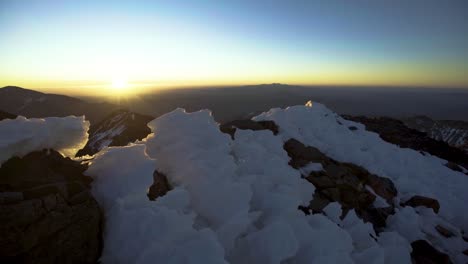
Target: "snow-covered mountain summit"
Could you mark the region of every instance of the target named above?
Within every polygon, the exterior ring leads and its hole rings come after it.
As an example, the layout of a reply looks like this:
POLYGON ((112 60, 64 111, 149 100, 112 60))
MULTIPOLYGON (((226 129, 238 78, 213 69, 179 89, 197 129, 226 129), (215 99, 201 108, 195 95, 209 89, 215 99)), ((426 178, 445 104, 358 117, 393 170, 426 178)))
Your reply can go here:
MULTIPOLYGON (((468 178, 465 174, 446 167, 447 160, 407 148, 402 148, 382 140, 379 135, 366 130, 364 125, 344 119, 323 105, 309 102, 306 106, 294 106, 283 109, 277 108, 256 116, 247 122, 233 122, 223 133, 208 110, 189 113, 180 108, 147 123, 152 133, 141 141, 125 146, 104 148, 93 157, 85 174, 93 178, 92 192, 105 214, 104 246, 101 258, 101 263, 152 263, 156 260, 168 263, 404 263, 432 261, 438 263, 464 263, 468 262, 467 249, 468 215, 466 211, 468 178)), ((73 120, 83 124, 83 129, 65 125, 69 121, 63 120, 60 127, 74 131, 71 146, 57 143, 52 136, 49 142, 40 136, 41 142, 37 147, 59 147, 66 156, 77 145, 84 145, 83 132, 88 130, 83 120, 73 120)), ((1 137, 0 150, 11 149, 22 137, 1 137)), ((31 149, 23 144, 25 151, 18 153, 9 151, 7 155, 21 155, 31 149)), ((38 136, 33 133, 28 135, 28 146, 38 136)), ((0 135, 4 123, 0 120, 0 135)), ((18 120, 19 125, 28 120, 18 120)))

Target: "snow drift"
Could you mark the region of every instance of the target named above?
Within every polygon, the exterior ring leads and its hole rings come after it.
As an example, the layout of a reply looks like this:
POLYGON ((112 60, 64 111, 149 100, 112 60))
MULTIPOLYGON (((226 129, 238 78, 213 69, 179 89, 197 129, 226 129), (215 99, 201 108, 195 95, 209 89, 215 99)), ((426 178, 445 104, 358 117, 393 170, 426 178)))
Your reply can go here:
MULTIPOLYGON (((279 128, 277 136, 270 130, 235 130, 233 138, 222 132, 208 110, 188 113, 181 108, 151 121, 148 125, 152 132, 146 139, 124 147, 107 147, 97 153, 90 162, 86 174, 93 177, 92 193, 105 212, 104 248, 101 259, 103 263, 293 263, 411 263, 412 243, 417 240, 429 241, 435 248, 449 255, 454 263, 466 263, 468 259, 462 252, 468 248, 468 243, 461 238, 468 232, 468 215, 464 207, 468 200, 468 176, 444 167, 445 161, 433 156, 387 143, 376 134, 366 131, 362 124, 346 120, 319 103, 272 110, 256 116, 253 120, 272 120, 279 128), (308 146, 313 146, 334 160, 356 164, 381 177, 390 178, 399 192, 393 201, 395 212, 386 219, 384 230, 376 230, 370 222, 364 222, 355 210, 344 211, 338 202, 329 203, 321 213, 307 214, 297 208, 309 204, 318 189, 303 177, 313 171, 323 171, 324 167, 319 163, 310 163, 298 169, 293 168, 284 146, 289 139, 295 139, 308 146), (152 184, 155 171, 164 175, 173 188, 155 201, 148 200, 147 191, 152 184), (441 205, 439 213, 424 207, 411 207, 400 204, 415 195, 421 195, 437 199, 441 205), (443 236, 433 228, 439 225, 447 228, 453 234, 448 238, 443 236)), ((14 120, 0 121, 0 162, 14 156, 45 148, 53 148, 68 156, 72 156, 86 143, 89 124, 81 117, 30 119, 20 117, 14 120)), ((376 206, 389 206, 386 200, 377 196, 376 206)))
POLYGON ((41 150, 47 148, 51 148, 57 150, 62 154, 69 157, 73 157, 77 151, 85 145, 88 138, 89 121, 85 121, 84 117, 78 117, 72 116, 60 118, 56 117, 42 118, 44 119, 34 118, 29 119, 20 116, 15 119, 7 119, 0 121, 0 164, 5 161, 14 156, 22 156, 36 150, 41 150))
POLYGON ((468 186, 468 177, 443 166, 444 160, 408 149, 403 149, 385 142, 377 134, 366 131, 363 125, 345 120, 320 104, 273 109, 254 118, 254 120, 272 120, 281 128, 277 137, 270 131, 237 130, 233 141, 229 135, 220 132, 219 127, 208 110, 191 113, 179 108, 148 123, 153 133, 141 142, 125 147, 107 148, 97 154, 87 173, 95 178, 93 192, 104 209, 107 220, 102 261, 106 263, 151 263, 158 260, 167 263, 411 263, 411 242, 417 239, 427 239, 440 250, 449 254, 455 263, 466 263, 467 257, 461 253, 468 245, 461 237, 462 232, 468 231, 468 215, 462 206, 468 202, 468 194, 462 190, 468 186), (314 186, 301 177, 301 173, 322 170, 321 164, 310 164, 299 171, 289 166, 289 157, 282 145, 292 137, 317 148, 336 160, 351 162, 363 166, 371 172, 392 179, 399 190, 395 215, 388 217, 386 230, 377 234, 370 223, 364 223, 351 209, 343 220, 341 206, 337 203, 331 203, 324 210, 324 214, 306 215, 296 208, 300 205, 307 205, 314 194, 314 186), (154 170, 164 173, 174 188, 164 196, 150 202, 146 196, 154 170), (438 215, 426 208, 399 207, 399 203, 415 194, 431 196, 440 201, 441 209, 438 215), (456 236, 446 240, 432 228, 438 224, 443 224, 456 232, 456 236), (358 130, 350 130, 347 126, 356 126, 358 130))

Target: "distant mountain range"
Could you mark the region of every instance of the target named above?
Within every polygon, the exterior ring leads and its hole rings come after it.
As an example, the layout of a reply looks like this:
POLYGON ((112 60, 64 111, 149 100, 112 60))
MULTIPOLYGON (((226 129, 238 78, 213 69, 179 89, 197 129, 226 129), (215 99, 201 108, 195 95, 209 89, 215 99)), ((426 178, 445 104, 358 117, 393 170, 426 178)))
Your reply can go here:
MULTIPOLYGON (((7 118, 14 118, 18 115, 29 117, 44 117, 55 116, 59 117, 71 115, 79 116, 84 115, 91 122, 90 139, 87 146, 78 153, 80 155, 93 154, 106 146, 117 146, 126 144, 145 137, 149 132, 147 124, 153 117, 157 117, 178 107, 182 107, 190 111, 208 108, 212 110, 218 122, 224 123, 237 119, 245 119, 262 112, 271 107, 300 104, 310 98, 321 98, 325 101, 330 101, 330 105, 334 105, 333 101, 329 95, 325 96, 325 90, 315 90, 305 87, 276 84, 219 89, 187 89, 158 92, 142 96, 123 102, 118 106, 108 102, 91 102, 69 96, 43 93, 14 86, 7 86, 0 89, 0 120, 7 118), (259 98, 259 94, 266 95, 259 98), (131 110, 122 110, 123 107, 131 110)), ((400 118, 407 127, 426 133, 431 138, 448 144, 468 152, 468 121, 434 120, 425 116, 400 118)), ((396 123, 392 121, 386 125, 393 128, 396 123)), ((379 127, 383 127, 385 122, 379 120, 379 127)), ((349 91, 341 91, 351 97, 349 91)), ((340 103, 336 108, 340 109, 344 103, 340 103)), ((356 108, 364 107, 361 103, 356 108)), ((372 114, 366 114, 361 116, 372 116, 372 114)), ((351 111, 342 109, 344 113, 351 111)), ((368 121, 373 119, 367 119, 360 122, 368 121)))
POLYGON ((445 142, 452 146, 463 149, 468 153, 468 122, 455 120, 434 120, 426 116, 416 116, 404 119, 403 120, 405 125, 409 127, 426 133, 430 137, 437 140, 445 142))
POLYGON ((61 117, 70 115, 74 115, 78 116, 85 115, 87 119, 93 123, 102 119, 118 108, 118 106, 106 102, 100 103, 91 103, 72 97, 54 94, 48 94, 35 91, 14 86, 7 86, 0 89, 0 110, 15 115, 21 115, 27 117, 43 117, 54 116, 61 117))

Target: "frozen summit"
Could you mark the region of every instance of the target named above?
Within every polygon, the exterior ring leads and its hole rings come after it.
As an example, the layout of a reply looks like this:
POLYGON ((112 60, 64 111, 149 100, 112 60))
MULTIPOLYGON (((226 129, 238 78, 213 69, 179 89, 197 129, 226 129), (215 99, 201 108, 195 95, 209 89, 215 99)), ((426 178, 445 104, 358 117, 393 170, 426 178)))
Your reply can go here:
POLYGON ((42 259, 64 261, 81 258, 88 264, 98 259, 103 263, 364 263, 468 263, 468 191, 468 170, 462 166, 455 170, 447 166, 447 160, 415 149, 401 147, 383 140, 379 134, 367 130, 365 125, 344 118, 321 104, 309 102, 305 105, 273 109, 248 119, 218 125, 208 109, 191 113, 179 108, 151 121, 142 117, 147 126, 138 130, 138 137, 118 146, 108 145, 126 129, 123 117, 133 116, 122 112, 119 118, 105 124, 109 130, 99 130, 92 139, 94 145, 88 147, 88 156, 74 157, 88 142, 89 123, 82 117, 30 119, 20 117, 0 121, 0 208, 2 216, 0 242, 0 260, 21 254, 26 259, 42 259), (38 246, 42 241, 53 241, 64 250, 49 251, 38 246), (68 223, 50 233, 46 226, 55 226, 59 221, 68 223))

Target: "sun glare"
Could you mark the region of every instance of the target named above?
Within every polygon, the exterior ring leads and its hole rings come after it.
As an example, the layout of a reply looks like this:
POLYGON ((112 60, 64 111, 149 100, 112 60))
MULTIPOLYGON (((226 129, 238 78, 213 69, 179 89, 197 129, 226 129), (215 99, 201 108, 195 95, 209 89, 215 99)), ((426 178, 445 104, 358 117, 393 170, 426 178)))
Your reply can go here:
POLYGON ((117 93, 122 94, 128 93, 130 87, 127 81, 127 80, 121 78, 117 78, 112 80, 111 87, 112 91, 117 93))

